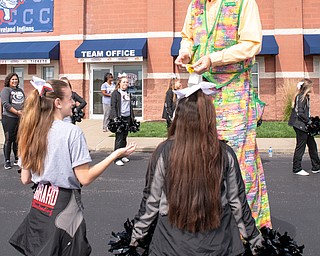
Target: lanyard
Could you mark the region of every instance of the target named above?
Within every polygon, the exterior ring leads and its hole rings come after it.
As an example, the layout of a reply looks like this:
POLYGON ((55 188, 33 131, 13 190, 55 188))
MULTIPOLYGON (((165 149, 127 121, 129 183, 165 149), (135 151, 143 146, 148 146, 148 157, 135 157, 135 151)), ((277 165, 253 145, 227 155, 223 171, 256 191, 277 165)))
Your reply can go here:
POLYGON ((204 9, 204 14, 205 24, 207 35, 206 45, 204 51, 204 55, 206 55, 206 53, 208 45, 209 40, 213 33, 213 32, 217 25, 217 21, 218 21, 221 15, 221 8, 225 1, 226 0, 222 0, 219 7, 216 17, 215 21, 209 33, 207 18, 207 7, 206 9, 207 4, 207 0, 205 0, 204 9))

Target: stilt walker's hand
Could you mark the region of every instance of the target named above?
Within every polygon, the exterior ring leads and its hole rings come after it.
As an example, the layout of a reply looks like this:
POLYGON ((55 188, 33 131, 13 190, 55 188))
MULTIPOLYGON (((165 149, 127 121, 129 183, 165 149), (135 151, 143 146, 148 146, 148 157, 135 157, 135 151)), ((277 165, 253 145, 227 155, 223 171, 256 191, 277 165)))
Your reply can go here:
POLYGON ((186 64, 188 64, 190 62, 191 58, 189 54, 190 53, 184 52, 180 52, 179 55, 175 61, 175 64, 180 68, 184 68, 186 64))
POLYGON ((211 60, 209 55, 207 55, 202 57, 201 57, 198 61, 191 66, 194 68, 194 72, 198 74, 202 74, 210 70, 211 64, 211 60))

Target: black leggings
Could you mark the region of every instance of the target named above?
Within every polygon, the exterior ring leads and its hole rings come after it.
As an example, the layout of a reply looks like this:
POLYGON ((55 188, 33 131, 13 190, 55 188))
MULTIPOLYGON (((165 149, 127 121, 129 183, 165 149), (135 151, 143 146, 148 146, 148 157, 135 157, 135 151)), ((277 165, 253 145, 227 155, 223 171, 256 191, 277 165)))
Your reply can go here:
POLYGON ((16 160, 18 157, 17 133, 18 132, 19 118, 10 117, 3 115, 2 118, 2 124, 5 138, 3 150, 4 152, 4 156, 6 161, 10 161, 11 149, 13 150, 14 156, 16 160))
MULTIPOLYGON (((116 133, 115 145, 114 149, 122 148, 126 147, 127 143, 128 130, 126 129, 120 133, 116 133)), ((130 116, 126 117, 122 116, 121 118, 126 122, 130 123, 130 116)), ((119 158, 114 161, 120 160, 122 158, 119 158)))

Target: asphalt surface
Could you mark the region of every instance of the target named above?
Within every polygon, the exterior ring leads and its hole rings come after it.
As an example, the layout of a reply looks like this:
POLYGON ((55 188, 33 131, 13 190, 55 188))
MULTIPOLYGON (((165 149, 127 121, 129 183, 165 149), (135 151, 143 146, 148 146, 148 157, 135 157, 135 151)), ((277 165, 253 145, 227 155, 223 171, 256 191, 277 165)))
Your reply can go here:
MULTIPOLYGON (((112 255, 108 252, 108 244, 112 230, 117 232, 123 230, 123 224, 127 218, 133 218, 138 210, 144 184, 144 178, 148 162, 151 154, 140 152, 130 156, 131 161, 123 167, 119 167, 112 164, 94 183, 82 190, 82 199, 85 209, 85 217, 87 225, 87 233, 89 241, 93 249, 92 256, 112 255)), ((315 256, 320 255, 320 245, 318 237, 320 230, 318 219, 320 204, 318 199, 320 174, 311 174, 308 178, 291 174, 291 154, 274 154, 270 159, 267 154, 263 153, 262 158, 264 166, 268 189, 272 218, 273 228, 277 230, 282 234, 286 231, 300 245, 305 244, 304 256, 315 256)), ((5 171, 1 164, 0 171, 0 256, 11 256, 20 255, 7 241, 19 225, 28 212, 33 194, 29 187, 21 184, 16 168, 5 171)), ((92 152, 93 163, 103 159, 107 152, 92 152)), ((307 170, 311 168, 309 159, 306 154, 302 166, 307 170)))

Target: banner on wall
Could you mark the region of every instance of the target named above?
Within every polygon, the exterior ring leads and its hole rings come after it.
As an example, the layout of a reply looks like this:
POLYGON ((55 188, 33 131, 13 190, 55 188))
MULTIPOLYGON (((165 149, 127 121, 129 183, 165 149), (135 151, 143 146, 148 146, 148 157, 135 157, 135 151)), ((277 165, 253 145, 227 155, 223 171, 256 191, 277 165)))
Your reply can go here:
POLYGON ((129 86, 127 87, 134 87, 136 82, 137 82, 138 78, 137 74, 133 73, 127 73, 128 81, 129 86))
POLYGON ((53 31, 53 0, 0 0, 0 34, 9 33, 15 33, 38 32, 46 32, 53 31))

